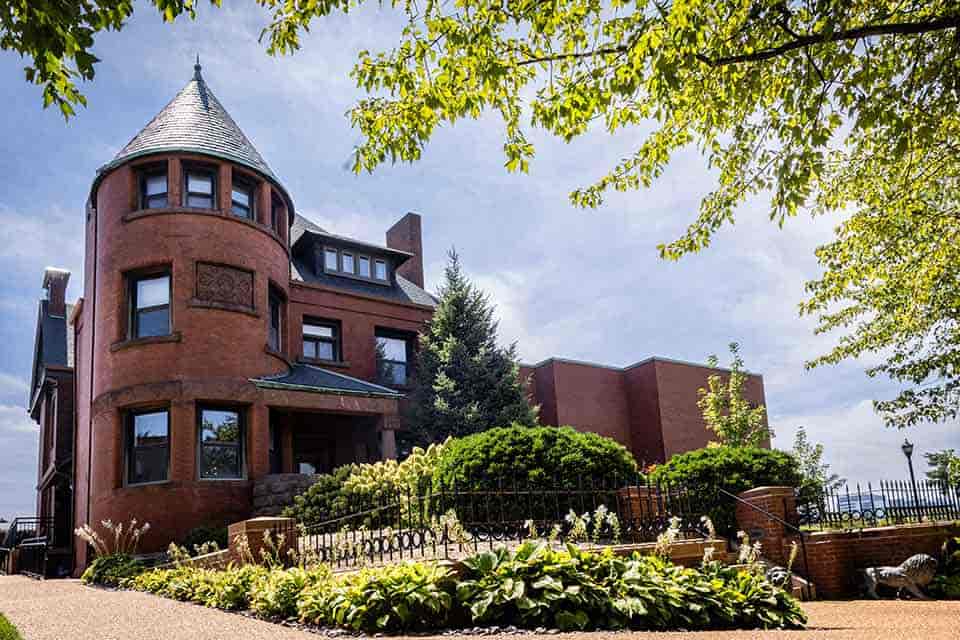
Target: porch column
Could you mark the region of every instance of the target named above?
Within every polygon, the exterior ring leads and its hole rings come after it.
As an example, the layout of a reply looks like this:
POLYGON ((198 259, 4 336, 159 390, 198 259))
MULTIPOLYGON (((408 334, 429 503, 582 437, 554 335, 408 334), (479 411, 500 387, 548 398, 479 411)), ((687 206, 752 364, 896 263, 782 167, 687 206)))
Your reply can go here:
POLYGON ((395 431, 399 426, 399 416, 382 416, 378 422, 378 430, 380 434, 380 443, 381 455, 384 460, 391 459, 395 460, 397 457, 395 431))

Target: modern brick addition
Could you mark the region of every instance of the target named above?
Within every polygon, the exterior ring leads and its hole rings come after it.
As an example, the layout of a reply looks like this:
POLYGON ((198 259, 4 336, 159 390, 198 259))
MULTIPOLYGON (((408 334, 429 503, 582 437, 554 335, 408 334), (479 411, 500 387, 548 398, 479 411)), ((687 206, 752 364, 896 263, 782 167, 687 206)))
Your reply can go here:
MULTIPOLYGON (((616 440, 629 449, 641 464, 664 462, 675 454, 704 447, 712 438, 697 406, 698 390, 707 386, 709 376, 724 371, 700 365, 655 357, 621 368, 555 358, 533 365, 521 366, 521 376, 526 382, 531 403, 540 406, 540 417, 543 424, 572 426, 580 430, 596 432, 616 440)), ((750 374, 745 385, 745 396, 755 405, 765 404, 763 382, 761 375, 750 374)))

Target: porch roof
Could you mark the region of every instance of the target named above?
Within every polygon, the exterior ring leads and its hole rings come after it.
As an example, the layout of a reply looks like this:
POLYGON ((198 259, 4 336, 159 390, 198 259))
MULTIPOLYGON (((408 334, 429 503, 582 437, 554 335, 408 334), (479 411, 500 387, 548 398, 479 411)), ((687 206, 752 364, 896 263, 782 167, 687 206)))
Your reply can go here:
POLYGON ((339 373, 308 364, 299 363, 291 366, 290 370, 284 374, 250 379, 257 387, 342 395, 355 395, 402 399, 403 394, 392 389, 339 373))

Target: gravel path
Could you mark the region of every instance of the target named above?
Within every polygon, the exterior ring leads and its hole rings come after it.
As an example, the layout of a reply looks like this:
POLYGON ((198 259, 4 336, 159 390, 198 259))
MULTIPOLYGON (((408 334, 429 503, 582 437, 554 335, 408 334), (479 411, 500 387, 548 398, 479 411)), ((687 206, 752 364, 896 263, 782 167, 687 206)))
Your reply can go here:
MULTIPOLYGON (((113 592, 84 587, 76 580, 35 581, 21 576, 0 576, 0 610, 20 631, 25 640, 257 640, 261 639, 322 640, 322 636, 211 609, 135 592, 113 592)), ((795 639, 854 640, 897 640, 901 639, 956 640, 960 637, 960 602, 854 601, 804 603, 810 619, 808 630, 800 632, 768 632, 758 631, 691 633, 589 633, 560 635, 561 640, 623 640, 628 636, 643 640, 682 638, 701 640, 795 639)))

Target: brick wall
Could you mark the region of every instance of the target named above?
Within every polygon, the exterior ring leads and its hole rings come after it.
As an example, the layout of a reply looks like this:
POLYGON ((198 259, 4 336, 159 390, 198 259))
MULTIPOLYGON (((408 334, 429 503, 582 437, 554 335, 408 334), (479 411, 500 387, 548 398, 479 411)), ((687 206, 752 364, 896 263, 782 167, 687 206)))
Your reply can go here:
MULTIPOLYGON (((805 546, 809 566, 806 573, 817 586, 818 591, 822 596, 830 598, 855 596, 860 593, 862 578, 860 571, 868 567, 898 565, 914 554, 925 553, 939 559, 940 547, 949 536, 960 536, 960 523, 940 522, 901 525, 840 532, 817 532, 806 536, 805 546)), ((803 569, 803 559, 798 558, 797 569, 803 569)), ((791 536, 784 541, 788 544, 799 537, 791 536)))
MULTIPOLYGON (((537 365, 521 367, 520 375, 524 379, 531 403, 540 405, 540 418, 543 425, 569 425, 579 430, 598 433, 622 443, 641 464, 664 462, 673 455, 701 448, 714 438, 707 429, 698 406, 698 389, 706 387, 708 377, 725 370, 659 358, 651 358, 625 368, 614 367, 552 358, 537 365)), ((745 395, 751 403, 765 403, 762 376, 750 374, 745 385, 745 395)))
MULTIPOLYGON (((811 532, 803 536, 803 544, 794 565, 795 570, 814 584, 820 597, 833 598, 853 597, 859 594, 862 581, 861 570, 875 566, 896 566, 916 553, 925 553, 938 558, 941 545, 950 536, 960 536, 960 522, 937 522, 870 528, 860 530, 811 532)), ((761 541, 764 557, 779 564, 785 564, 792 542, 801 543, 801 537, 788 527, 758 510, 738 502, 736 513, 739 527, 761 541)), ((739 494, 741 499, 787 522, 795 522, 797 514, 793 488, 786 487, 761 487, 739 494)))

